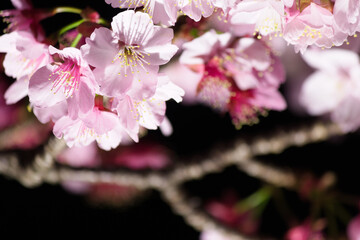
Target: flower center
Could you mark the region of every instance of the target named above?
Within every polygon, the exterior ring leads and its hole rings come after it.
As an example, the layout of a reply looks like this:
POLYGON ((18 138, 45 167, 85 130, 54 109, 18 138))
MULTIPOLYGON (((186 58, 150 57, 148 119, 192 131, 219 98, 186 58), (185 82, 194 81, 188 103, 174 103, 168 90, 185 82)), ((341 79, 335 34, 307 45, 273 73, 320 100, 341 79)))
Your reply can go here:
POLYGON ((70 60, 66 60, 66 61, 57 67, 54 72, 50 74, 49 79, 53 81, 53 85, 51 89, 54 93, 55 94, 61 89, 63 89, 64 93, 65 94, 67 98, 72 96, 75 90, 79 89, 80 77, 81 76, 79 67, 77 64, 70 60), (55 76, 54 80, 53 76, 55 76))
MULTIPOLYGON (((145 58, 145 56, 149 56, 151 55, 140 50, 140 46, 136 45, 132 46, 126 46, 121 47, 120 50, 113 60, 112 63, 118 61, 125 70, 123 75, 127 78, 129 70, 133 75, 135 72, 139 72, 139 67, 147 72, 145 65, 150 65, 150 64, 145 58)), ((118 44, 121 46, 122 44, 123 43, 118 44)), ((120 72, 119 75, 121 74, 120 72)))

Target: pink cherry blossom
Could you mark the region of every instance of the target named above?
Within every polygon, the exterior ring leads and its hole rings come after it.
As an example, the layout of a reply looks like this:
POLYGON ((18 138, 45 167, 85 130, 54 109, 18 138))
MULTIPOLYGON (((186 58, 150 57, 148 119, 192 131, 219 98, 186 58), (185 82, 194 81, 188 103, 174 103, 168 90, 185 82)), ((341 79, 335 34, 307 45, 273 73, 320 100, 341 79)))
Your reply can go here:
POLYGON ((121 122, 124 127, 129 130, 130 136, 136 140, 131 133, 137 133, 140 126, 150 129, 154 130, 161 126, 165 119, 166 101, 173 99, 178 102, 182 101, 182 96, 184 95, 184 91, 180 88, 171 82, 166 75, 160 74, 158 80, 156 91, 154 95, 148 98, 144 98, 143 100, 138 100, 130 94, 122 98, 115 98, 112 103, 112 110, 117 112, 121 122))
POLYGON ((30 78, 37 70, 50 62, 52 58, 48 52, 48 45, 38 42, 31 33, 24 31, 18 31, 2 35, 0 38, 0 52, 6 53, 5 59, 3 64, 7 75, 17 79, 9 88, 5 94, 7 104, 11 104, 15 103, 24 97, 28 95, 28 87, 30 78))
POLYGON ((82 57, 80 50, 73 48, 67 48, 60 50, 50 46, 49 51, 52 55, 57 54, 64 61, 59 63, 49 64, 41 68, 31 76, 29 87, 29 96, 31 104, 37 107, 42 108, 51 107, 61 102, 66 101, 68 105, 68 112, 70 117, 74 119, 77 118, 78 114, 85 114, 93 108, 94 104, 95 93, 98 87, 91 70, 86 61, 82 57))
POLYGON ((95 141, 97 141, 99 147, 105 150, 110 150, 111 148, 115 148, 119 145, 121 141, 122 135, 126 134, 121 125, 117 116, 113 113, 109 112, 105 110, 99 109, 99 107, 95 106, 92 111, 89 112, 80 118, 73 120, 69 116, 65 116, 61 118, 55 123, 53 131, 55 136, 59 138, 63 137, 69 147, 75 146, 77 147, 86 146, 95 141))
POLYGON ((142 11, 149 14, 155 24, 161 23, 167 26, 174 25, 176 21, 176 19, 170 19, 170 17, 167 13, 165 9, 164 0, 131 0, 133 1, 127 0, 105 0, 107 4, 111 4, 112 7, 117 8, 122 8, 133 9, 142 8, 142 11))
POLYGON ((360 125, 360 121, 358 117, 360 112, 360 80, 359 82, 360 66, 358 55, 351 51, 339 49, 333 49, 325 51, 309 50, 304 55, 304 60, 312 67, 317 70, 305 80, 300 93, 300 101, 310 115, 316 115, 330 114, 331 119, 335 122, 339 124, 344 131, 355 131, 360 125))
POLYGON ((40 21, 54 14, 52 11, 44 10, 33 9, 31 2, 28 0, 11 0, 12 3, 16 9, 2 10, 0 12, 0 17, 3 17, 3 21, 9 24, 5 32, 22 31, 27 31, 32 32, 36 38, 41 41, 44 39, 45 35, 41 25, 40 26, 40 21))
POLYGON ((312 227, 310 223, 306 222, 301 225, 291 228, 287 233, 285 239, 288 240, 325 240, 324 235, 321 230, 323 229, 323 224, 321 221, 316 224, 320 226, 316 226, 312 227))
POLYGON ((96 167, 100 165, 101 161, 98 151, 98 149, 95 143, 92 143, 87 146, 81 147, 77 147, 69 148, 64 151, 57 157, 57 161, 63 164, 65 164, 76 167, 96 167))
POLYGON ((356 217, 352 219, 348 225, 347 230, 347 235, 349 239, 350 240, 359 240, 360 238, 360 215, 357 215, 356 217))
POLYGON ((215 230, 209 229, 210 230, 206 230, 202 232, 200 236, 200 240, 228 240, 228 238, 219 232, 215 230))
POLYGON ((138 99, 151 96, 155 93, 159 66, 168 62, 177 51, 177 47, 171 44, 173 36, 173 30, 159 27, 154 25, 148 14, 129 10, 118 14, 113 19, 112 24, 112 31, 106 28, 102 28, 96 29, 89 39, 85 39, 87 44, 81 47, 85 59, 95 68, 94 73, 99 84, 101 93, 114 97, 119 97, 130 91, 138 99))
POLYGON ((334 8, 333 10, 336 23, 342 31, 348 34, 349 35, 354 35, 356 31, 360 31, 360 1, 358 0, 337 0, 334 4, 334 8))
POLYGON ((235 125, 239 127, 243 124, 250 124, 257 121, 257 115, 263 113, 265 109, 282 110, 286 107, 285 101, 277 89, 284 80, 284 71, 282 66, 278 59, 274 57, 264 43, 253 38, 243 38, 239 40, 234 40, 230 34, 218 34, 214 31, 210 31, 189 43, 184 44, 184 51, 180 58, 180 62, 189 66, 196 71, 202 73, 202 78, 197 87, 197 94, 200 101, 222 112, 229 112, 235 125))
POLYGON ((2 81, 4 80, 1 76, 0 79, 0 116, 4 116, 0 118, 0 130, 1 130, 16 123, 19 117, 19 111, 18 107, 12 106, 10 106, 5 103, 4 94, 6 86, 2 81))
POLYGON ((283 27, 285 22, 285 17, 284 4, 282 1, 274 0, 270 0, 266 1, 262 0, 243 0, 230 12, 232 25, 231 30, 236 34, 240 36, 247 34, 257 34, 266 36, 269 35, 281 36, 283 31, 283 27))
POLYGON ((347 34, 341 31, 335 23, 334 16, 331 11, 312 2, 307 7, 300 12, 296 7, 296 3, 288 12, 288 18, 284 28, 284 39, 290 44, 295 45, 295 51, 298 52, 304 53, 307 47, 313 45, 324 48, 331 48, 333 45, 338 46, 342 44, 347 39, 347 34))
POLYGON ((213 2, 214 4, 214 0, 199 0, 195 1, 191 0, 166 0, 165 2, 164 0, 165 8, 165 9, 167 13, 174 22, 176 22, 177 17, 179 13, 185 15, 189 17, 195 21, 200 21, 201 17, 208 17, 213 13, 215 8, 213 2))
POLYGON ((140 143, 120 148, 109 160, 105 159, 105 164, 111 166, 121 166, 129 168, 134 170, 149 169, 153 169, 157 170, 162 169, 168 166, 172 162, 168 154, 168 150, 162 146, 155 143, 141 142, 140 143))

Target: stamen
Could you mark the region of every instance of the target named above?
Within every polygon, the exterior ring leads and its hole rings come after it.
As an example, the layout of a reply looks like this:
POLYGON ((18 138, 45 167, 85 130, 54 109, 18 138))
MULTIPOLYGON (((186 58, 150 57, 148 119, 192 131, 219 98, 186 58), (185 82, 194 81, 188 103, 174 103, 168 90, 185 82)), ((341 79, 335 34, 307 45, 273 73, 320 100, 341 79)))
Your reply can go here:
POLYGON ((62 87, 67 98, 72 96, 75 91, 78 90, 80 82, 80 75, 79 66, 77 66, 77 64, 70 60, 66 60, 65 62, 57 67, 54 72, 50 74, 49 79, 50 81, 54 77, 52 76, 57 75, 53 81, 53 85, 51 91, 53 91, 55 95, 62 87))

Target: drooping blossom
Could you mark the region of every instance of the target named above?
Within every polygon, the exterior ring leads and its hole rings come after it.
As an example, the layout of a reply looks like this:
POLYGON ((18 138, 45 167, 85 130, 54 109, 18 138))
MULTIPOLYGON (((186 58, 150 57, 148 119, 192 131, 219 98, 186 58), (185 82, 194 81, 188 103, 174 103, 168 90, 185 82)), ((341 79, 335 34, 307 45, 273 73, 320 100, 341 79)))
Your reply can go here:
POLYGON ((119 0, 105 0, 107 4, 111 4, 112 7, 116 8, 120 8, 133 9, 142 8, 142 11, 148 14, 152 19, 155 24, 161 23, 162 24, 168 26, 174 25, 176 21, 176 18, 170 18, 165 9, 165 5, 164 4, 165 0, 119 0))
POLYGON ((7 104, 12 104, 17 102, 28 95, 28 87, 31 76, 40 68, 49 63, 52 59, 48 51, 48 46, 37 41, 32 34, 26 31, 16 31, 11 33, 0 36, 0 52, 6 53, 6 55, 3 63, 6 75, 15 78, 16 80, 9 88, 5 94, 7 104))
POLYGON ((63 62, 58 62, 44 66, 34 73, 30 80, 29 87, 29 93, 30 103, 36 107, 41 108, 45 108, 52 107, 62 102, 66 102, 68 107, 68 114, 72 119, 76 119, 79 114, 85 114, 93 109, 94 103, 95 93, 98 89, 98 85, 95 81, 93 74, 87 62, 82 57, 80 50, 75 48, 64 48, 63 50, 59 50, 51 46, 50 45, 49 52, 53 55, 57 53, 63 62))
POLYGON ((233 9, 232 9, 230 14, 231 16, 230 23, 231 21, 231 32, 235 33, 235 34, 240 36, 248 34, 252 34, 254 35, 259 34, 259 39, 261 35, 262 36, 272 35, 277 36, 282 36, 283 29, 285 22, 285 12, 284 5, 283 1, 275 0, 266 0, 268 1, 260 0, 243 0, 233 9))
POLYGON ((173 36, 173 30, 159 27, 154 25, 148 14, 128 10, 115 16, 111 24, 112 31, 106 28, 100 28, 96 29, 89 39, 85 40, 87 44, 81 47, 85 59, 95 68, 94 73, 99 84, 101 93, 113 97, 120 97, 129 92, 138 99, 151 96, 155 93, 159 66, 168 62, 177 51, 177 47, 171 44, 173 36))
POLYGON ((340 30, 335 21, 333 13, 329 9, 312 2, 301 11, 300 12, 295 3, 287 12, 287 18, 283 33, 285 41, 295 46, 295 51, 298 52, 304 53, 308 46, 314 45, 323 48, 331 48, 333 45, 338 46, 343 44, 348 35, 340 30))
POLYGON ((358 215, 352 219, 349 223, 347 227, 347 235, 349 239, 350 240, 359 240, 360 238, 360 215, 358 215))
POLYGON ((201 101, 222 112, 229 112, 235 125, 239 127, 244 124, 250 124, 257 121, 257 116, 268 109, 277 110, 283 110, 286 105, 284 99, 278 91, 278 87, 284 80, 284 71, 282 66, 278 59, 274 57, 264 43, 253 38, 243 38, 239 40, 235 40, 230 34, 218 34, 214 31, 210 31, 191 42, 184 44, 184 51, 179 61, 196 71, 202 73, 202 78, 197 86, 197 95, 201 101))
POLYGON ((215 8, 214 5, 214 0, 196 0, 198 1, 190 0, 165 0, 164 2, 166 11, 174 23, 175 22, 179 14, 183 14, 189 17, 195 21, 199 21, 203 17, 207 18, 208 17, 213 13, 215 8))
POLYGON ((349 35, 353 35, 358 31, 359 33, 360 29, 360 1, 358 0, 338 0, 334 2, 334 6, 333 11, 336 24, 338 25, 341 30, 349 35))
POLYGON ((351 51, 339 49, 332 49, 327 51, 309 50, 304 54, 304 60, 312 67, 317 70, 307 78, 302 86, 299 99, 302 104, 310 115, 318 116, 320 115, 329 114, 332 120, 337 123, 345 131, 355 131, 360 125, 359 112, 360 114, 360 83, 359 79, 360 73, 360 64, 358 55, 351 51))
POLYGON ((116 98, 112 101, 112 105, 111 109, 117 113, 122 125, 131 133, 139 131, 140 126, 154 130, 160 127, 166 132, 170 129, 166 121, 165 114, 166 106, 165 102, 171 99, 173 99, 178 102, 182 101, 182 97, 184 94, 183 90, 171 82, 166 75, 159 75, 155 94, 147 98, 139 100, 130 93, 121 98, 116 98))
POLYGON ((105 150, 110 150, 111 148, 115 148, 120 144, 122 136, 126 134, 120 123, 118 117, 113 113, 102 109, 96 106, 86 114, 74 120, 68 116, 64 116, 55 122, 53 131, 55 136, 59 138, 64 138, 64 139, 69 147, 77 146, 76 147, 86 146, 90 144, 95 141, 98 143, 99 147, 105 150))

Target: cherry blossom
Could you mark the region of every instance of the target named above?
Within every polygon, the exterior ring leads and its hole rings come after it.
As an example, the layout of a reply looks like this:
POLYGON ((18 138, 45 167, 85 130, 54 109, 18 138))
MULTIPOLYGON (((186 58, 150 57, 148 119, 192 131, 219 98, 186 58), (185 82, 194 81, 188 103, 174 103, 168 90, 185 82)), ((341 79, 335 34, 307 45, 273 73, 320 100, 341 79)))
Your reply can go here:
POLYGON ((333 9, 335 21, 341 30, 349 35, 354 35, 356 31, 360 31, 360 1, 358 0, 337 0, 334 4, 334 9, 333 9))
POLYGON ((177 51, 177 47, 171 44, 173 33, 172 29, 162 28, 154 25, 148 14, 130 10, 117 14, 111 23, 112 31, 106 28, 102 28, 96 29, 89 39, 86 39, 86 45, 81 47, 85 59, 95 68, 94 73, 99 84, 101 93, 114 97, 120 97, 129 91, 139 99, 153 95, 156 88, 159 65, 167 63, 177 51))
POLYGON ((182 101, 182 97, 184 94, 183 90, 171 82, 166 75, 161 74, 158 78, 157 88, 155 94, 151 97, 138 100, 131 95, 131 93, 122 98, 115 98, 112 103, 112 110, 117 113, 123 126, 127 129, 129 129, 130 136, 135 140, 137 139, 131 133, 135 132, 137 133, 140 126, 154 130, 160 127, 168 127, 164 131, 169 130, 169 126, 161 124, 167 124, 165 116, 166 105, 165 102, 171 99, 173 99, 178 102, 182 101))
POLYGON ((360 126, 360 122, 358 115, 360 112, 359 104, 360 98, 360 82, 358 77, 360 73, 360 65, 358 55, 351 51, 339 49, 333 49, 325 51, 309 50, 304 54, 304 60, 312 67, 317 70, 307 78, 304 83, 300 92, 300 101, 310 115, 316 115, 330 114, 331 119, 335 122, 339 124, 344 131, 354 131, 360 126))
POLYGON ((274 0, 267 0, 269 1, 259 0, 254 1, 252 0, 242 0, 231 12, 231 17, 232 31, 238 35, 251 34, 257 34, 266 36, 269 35, 282 35, 284 23, 285 23, 285 15, 284 4, 282 1, 274 0))
POLYGON ((123 134, 126 134, 120 124, 118 117, 113 113, 99 109, 96 105, 93 109, 83 116, 74 120, 68 116, 64 116, 55 123, 53 131, 55 136, 59 138, 63 137, 69 147, 75 146, 79 147, 88 145, 96 140, 98 144, 102 149, 109 150, 112 148, 116 148, 120 143, 123 134))
POLYGON ((22 31, 28 31, 34 34, 35 38, 40 41, 44 40, 45 36, 44 32, 41 25, 40 26, 40 21, 54 14, 52 11, 46 10, 34 9, 30 0, 11 0, 12 4, 14 5, 15 9, 1 10, 0 13, 0 17, 3 17, 4 22, 8 23, 8 27, 5 30, 5 32, 22 31))
POLYGON ((335 23, 334 16, 331 11, 312 2, 300 12, 295 5, 290 9, 288 11, 288 18, 284 30, 284 39, 289 43, 295 46, 295 51, 298 52, 304 53, 307 47, 313 45, 324 48, 330 48, 334 45, 338 46, 343 44, 347 37, 347 34, 341 31, 335 23))
POLYGON ((63 50, 59 50, 51 46, 49 46, 49 52, 53 55, 58 54, 62 61, 44 66, 34 73, 30 80, 29 87, 29 96, 31 104, 37 107, 42 108, 52 107, 62 102, 66 101, 68 105, 68 112, 70 117, 74 119, 77 118, 78 114, 84 114, 93 109, 95 93, 98 87, 91 70, 86 61, 82 58, 80 50, 75 48, 64 48, 63 50))
POLYGON ((356 240, 360 239, 360 215, 358 215, 352 219, 348 225, 347 230, 347 235, 349 239, 350 240, 356 240))
POLYGON ((16 80, 8 89, 5 94, 7 104, 12 104, 17 102, 28 95, 28 87, 31 76, 40 68, 49 63, 52 59, 48 51, 48 46, 37 41, 32 34, 26 31, 16 31, 11 33, 0 36, 0 52, 6 53, 5 59, 3 64, 7 75, 16 79, 16 80))
MULTIPOLYGON (((284 81, 284 71, 278 59, 271 55, 269 50, 263 43, 253 38, 243 38, 239 40, 234 40, 230 34, 218 34, 214 31, 210 31, 202 36, 188 43, 184 44, 184 51, 179 61, 196 71, 202 73, 202 78, 197 86, 197 93, 199 100, 208 105, 221 112, 229 112, 235 125, 239 127, 244 124, 251 124, 257 122, 259 114, 265 113, 266 109, 280 110, 284 109, 286 105, 283 98, 277 89, 280 83, 284 81)), ((199 82, 195 79, 194 83, 199 82)))

